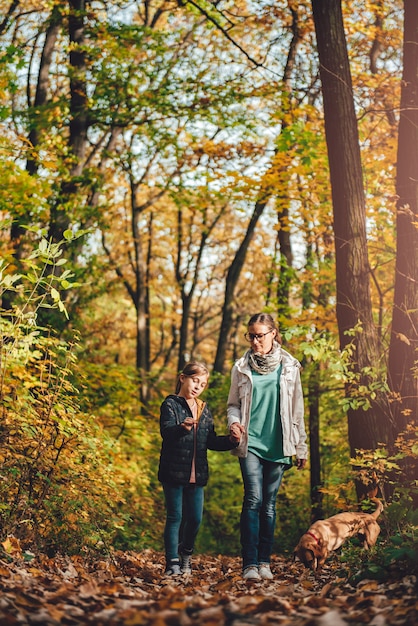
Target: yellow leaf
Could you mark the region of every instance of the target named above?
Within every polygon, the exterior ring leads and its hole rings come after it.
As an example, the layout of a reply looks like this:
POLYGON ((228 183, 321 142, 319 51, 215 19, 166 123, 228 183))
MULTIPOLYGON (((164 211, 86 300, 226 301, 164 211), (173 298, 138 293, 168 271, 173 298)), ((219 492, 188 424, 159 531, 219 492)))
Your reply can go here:
POLYGON ((13 554, 17 554, 21 555, 22 551, 21 549, 19 540, 14 537, 7 537, 7 538, 3 543, 2 541, 2 545, 6 553, 11 555, 13 554))

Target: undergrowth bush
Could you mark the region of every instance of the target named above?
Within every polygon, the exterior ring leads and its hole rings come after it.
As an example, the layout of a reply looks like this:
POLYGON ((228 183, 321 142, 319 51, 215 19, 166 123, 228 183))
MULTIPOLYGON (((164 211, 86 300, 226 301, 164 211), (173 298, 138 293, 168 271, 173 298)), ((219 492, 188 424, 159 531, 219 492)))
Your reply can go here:
MULTIPOLYGON (((119 476, 113 470, 118 448, 92 414, 83 413, 80 409, 76 384, 77 374, 76 341, 69 343, 54 337, 52 330, 39 327, 36 320, 41 307, 57 308, 65 316, 65 305, 60 296, 60 290, 67 290, 77 285, 71 284, 71 271, 54 271, 65 264, 62 254, 63 243, 51 244, 42 238, 38 247, 22 262, 23 272, 14 274, 14 266, 3 261, 0 268, 0 296, 10 304, 0 312, 0 393, 2 418, 0 428, 0 521, 2 538, 13 535, 26 546, 52 551, 74 552, 87 544, 94 546, 113 533, 119 519, 115 504, 120 498, 119 476)), ((73 235, 68 231, 66 241, 70 241, 73 235)))

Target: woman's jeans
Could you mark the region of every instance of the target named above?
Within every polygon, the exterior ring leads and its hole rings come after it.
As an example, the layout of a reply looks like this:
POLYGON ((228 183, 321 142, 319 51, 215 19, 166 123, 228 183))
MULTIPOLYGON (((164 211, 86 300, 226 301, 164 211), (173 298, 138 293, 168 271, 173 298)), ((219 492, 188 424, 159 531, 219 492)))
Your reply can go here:
POLYGON ((269 563, 273 547, 275 525, 276 519, 276 498, 282 479, 284 471, 288 466, 282 463, 277 463, 264 460, 249 451, 247 457, 239 459, 240 463, 244 486, 244 496, 240 524, 241 541, 243 564, 243 568, 261 563, 269 563))
POLYGON ((184 486, 164 483, 163 486, 165 496, 166 508, 166 521, 164 533, 164 539, 166 558, 167 563, 179 559, 179 543, 185 552, 190 554, 193 552, 194 544, 202 520, 204 499, 204 487, 191 484, 184 486))

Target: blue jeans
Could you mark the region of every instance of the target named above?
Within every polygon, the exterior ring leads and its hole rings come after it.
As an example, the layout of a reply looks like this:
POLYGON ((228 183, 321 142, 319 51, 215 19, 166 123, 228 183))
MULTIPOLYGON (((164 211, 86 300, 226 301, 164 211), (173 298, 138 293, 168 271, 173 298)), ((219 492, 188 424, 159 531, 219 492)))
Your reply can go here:
POLYGON ((193 553, 194 544, 202 519, 203 514, 204 494, 204 487, 191 484, 183 486, 164 483, 163 486, 165 496, 166 508, 166 522, 164 532, 164 539, 166 558, 167 563, 179 559, 179 545, 180 543, 187 553, 193 553))
POLYGON ((275 525, 276 519, 276 498, 287 464, 265 461, 249 451, 248 457, 239 459, 244 486, 244 496, 240 522, 241 545, 242 549, 243 568, 261 563, 269 563, 273 547, 275 525))

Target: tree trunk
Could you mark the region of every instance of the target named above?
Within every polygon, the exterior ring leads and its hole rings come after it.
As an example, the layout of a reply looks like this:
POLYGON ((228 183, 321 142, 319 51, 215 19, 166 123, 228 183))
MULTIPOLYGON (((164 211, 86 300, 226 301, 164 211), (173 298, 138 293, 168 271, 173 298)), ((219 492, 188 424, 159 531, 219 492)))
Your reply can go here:
POLYGON ((289 322, 290 314, 290 309, 289 302, 293 263, 293 256, 290 236, 288 203, 290 203, 288 196, 286 199, 287 206, 283 206, 278 214, 278 223, 279 227, 277 235, 279 243, 279 263, 280 271, 277 289, 277 310, 280 327, 286 326, 289 322))
POLYGON ((55 204, 51 209, 49 236, 54 242, 62 239, 63 232, 68 228, 72 220, 63 207, 70 197, 80 192, 81 183, 80 178, 83 171, 87 142, 87 133, 89 121, 86 72, 85 23, 86 17, 85 0, 69 0, 69 14, 68 18, 70 49, 70 66, 69 70, 70 80, 70 95, 69 152, 73 160, 68 179, 62 183, 60 194, 55 204))
POLYGON ((394 399, 393 408, 397 431, 404 430, 408 422, 415 420, 418 414, 418 378, 417 373, 418 329, 418 154, 418 5, 415 0, 404 0, 404 28, 403 69, 399 129, 396 184, 397 198, 397 241, 394 300, 389 357, 389 380, 394 399))
POLYGON ((229 336, 233 324, 233 302, 235 291, 246 256, 247 251, 253 237, 256 225, 267 203, 266 201, 256 203, 253 214, 250 221, 244 238, 241 243, 229 268, 226 279, 224 301, 222 311, 222 317, 221 326, 213 370, 223 375, 229 336))
MULTIPOLYGON (((342 350, 352 342, 351 366, 355 379, 354 385, 347 387, 347 396, 353 398, 361 386, 368 387, 373 378, 370 374, 379 370, 379 348, 377 332, 373 321, 366 233, 365 203, 357 123, 355 114, 351 79, 340 0, 312 0, 312 4, 319 56, 325 119, 325 125, 332 193, 336 258, 337 316, 340 343, 342 350)), ((391 442, 393 437, 391 416, 386 393, 377 391, 375 400, 369 396, 370 407, 366 410, 353 402, 348 412, 349 437, 351 452, 354 456, 357 449, 374 449, 381 443, 391 442)))
POLYGON ((320 439, 320 421, 319 408, 320 386, 319 363, 312 363, 308 387, 309 425, 310 457, 310 482, 311 504, 311 522, 323 518, 323 509, 322 505, 323 499, 323 495, 320 489, 322 485, 321 474, 320 439))

